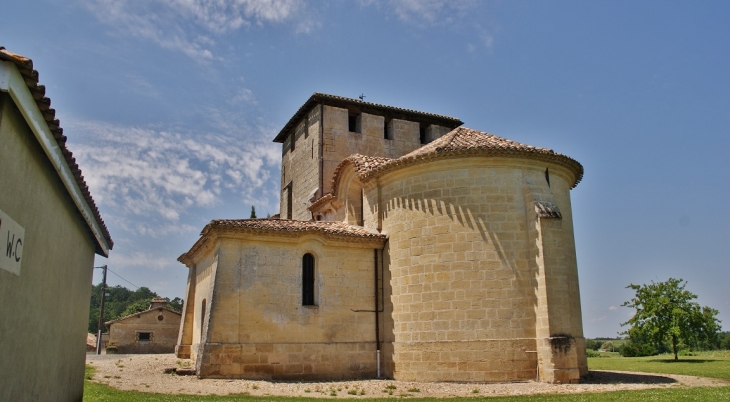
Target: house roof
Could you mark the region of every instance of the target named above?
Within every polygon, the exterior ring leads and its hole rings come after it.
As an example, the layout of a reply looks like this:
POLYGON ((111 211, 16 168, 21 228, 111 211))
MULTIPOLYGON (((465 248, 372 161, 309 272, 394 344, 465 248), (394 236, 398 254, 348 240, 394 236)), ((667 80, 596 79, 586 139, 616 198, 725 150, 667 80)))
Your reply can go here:
POLYGON ((238 233, 269 234, 296 236, 309 233, 322 235, 333 238, 350 241, 384 241, 388 236, 362 227, 350 225, 342 222, 320 221, 308 221, 262 218, 260 219, 234 219, 212 220, 202 231, 200 237, 188 252, 182 254, 177 260, 185 264, 193 254, 203 247, 211 238, 213 232, 218 231, 232 230, 238 233))
POLYGON ((263 219, 235 219, 213 220, 203 229, 201 235, 205 235, 215 228, 233 228, 247 230, 257 231, 300 233, 304 232, 321 233, 339 236, 380 239, 385 239, 387 236, 369 230, 359 226, 355 226, 340 222, 307 221, 261 218, 263 219))
MULTIPOLYGON (((106 226, 90 193, 82 173, 71 152, 66 145, 67 138, 63 133, 59 120, 55 118, 55 110, 50 107, 51 101, 45 94, 45 86, 39 83, 39 72, 34 70, 32 60, 26 57, 8 51, 0 45, 0 61, 10 62, 16 66, 52 135, 65 161, 68 166, 79 189, 95 220, 109 249, 113 248, 113 242, 106 226)), ((102 255, 106 255, 103 245, 97 244, 96 252, 102 255)))
POLYGON ((425 112, 368 102, 361 100, 320 93, 315 92, 296 112, 277 135, 273 142, 283 143, 285 139, 289 134, 311 109, 316 105, 321 103, 330 106, 351 109, 357 112, 362 112, 371 114, 389 116, 387 117, 421 122, 425 124, 434 124, 447 127, 452 129, 464 123, 457 118, 425 112))
POLYGON ((182 316, 181 313, 170 309, 166 307, 157 307, 140 312, 135 313, 109 321, 105 322, 106 326, 128 319, 132 317, 141 315, 142 314, 147 314, 153 312, 158 312, 162 310, 165 310, 180 316, 182 316))
POLYGON ((513 141, 488 133, 464 127, 458 127, 445 135, 418 149, 399 158, 385 161, 363 161, 362 158, 356 156, 350 163, 356 163, 357 174, 363 180, 384 174, 392 170, 434 159, 461 156, 480 156, 513 157, 542 160, 562 165, 574 173, 575 180, 570 187, 574 187, 581 181, 584 171, 582 165, 570 157, 557 153, 550 149, 533 146, 513 141))

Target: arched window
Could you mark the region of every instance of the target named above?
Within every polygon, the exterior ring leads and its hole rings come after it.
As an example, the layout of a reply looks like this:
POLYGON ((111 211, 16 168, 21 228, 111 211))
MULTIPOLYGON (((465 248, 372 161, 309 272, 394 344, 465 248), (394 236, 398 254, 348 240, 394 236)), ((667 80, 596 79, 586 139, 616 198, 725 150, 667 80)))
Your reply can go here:
POLYGON ((314 255, 308 253, 303 256, 302 263, 302 305, 315 305, 314 290, 314 255))
POLYGON ((204 325, 206 310, 206 299, 203 299, 201 306, 200 328, 200 336, 201 340, 200 340, 202 343, 204 330, 204 325))

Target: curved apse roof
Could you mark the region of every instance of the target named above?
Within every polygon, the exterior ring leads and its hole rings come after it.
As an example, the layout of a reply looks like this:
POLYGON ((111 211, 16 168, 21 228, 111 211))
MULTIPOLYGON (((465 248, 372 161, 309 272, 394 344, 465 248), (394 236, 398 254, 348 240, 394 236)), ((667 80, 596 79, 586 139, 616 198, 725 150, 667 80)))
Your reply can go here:
POLYGON ((571 186, 572 189, 580 182, 583 176, 584 170, 581 164, 570 157, 557 153, 550 149, 532 146, 503 138, 492 134, 464 127, 458 127, 445 135, 418 149, 397 159, 377 158, 354 154, 342 161, 336 170, 333 180, 337 180, 339 171, 348 164, 353 164, 358 176, 362 180, 380 176, 386 173, 400 168, 441 158, 465 156, 486 156, 524 158, 545 161, 561 165, 574 173, 575 179, 571 186))

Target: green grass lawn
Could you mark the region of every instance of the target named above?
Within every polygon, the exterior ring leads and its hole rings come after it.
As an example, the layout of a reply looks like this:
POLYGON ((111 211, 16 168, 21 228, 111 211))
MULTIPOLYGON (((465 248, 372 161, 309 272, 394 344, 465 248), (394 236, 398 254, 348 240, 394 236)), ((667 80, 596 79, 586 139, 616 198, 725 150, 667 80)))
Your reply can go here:
POLYGON ((730 355, 726 352, 702 352, 694 356, 681 356, 679 361, 675 362, 672 355, 663 355, 647 357, 605 357, 589 358, 588 362, 590 370, 610 370, 670 374, 677 374, 716 378, 730 379, 730 355))
MULTIPOLYGON (((600 401, 635 401, 642 402, 665 401, 717 401, 730 400, 730 386, 714 388, 688 388, 658 389, 638 391, 623 391, 599 393, 588 393, 569 395, 540 395, 505 397, 483 397, 479 396, 460 398, 395 398, 412 400, 441 402, 467 399, 471 401, 486 400, 491 402, 514 401, 548 401, 553 402, 600 401)), ((671 356, 659 356, 640 358, 606 357, 589 359, 589 368, 597 370, 612 370, 691 375, 730 379, 730 356, 699 355, 701 356, 682 357, 679 362, 674 363, 671 356)), ((306 398, 265 396, 259 397, 244 395, 212 396, 180 395, 157 394, 117 390, 108 386, 89 381, 95 368, 87 366, 84 401, 89 402, 103 401, 107 402, 122 402, 126 401, 149 402, 246 401, 274 401, 293 402, 297 401, 312 402, 317 400, 345 399, 343 398, 306 398)), ((378 399, 357 397, 350 400, 374 401, 378 399)))

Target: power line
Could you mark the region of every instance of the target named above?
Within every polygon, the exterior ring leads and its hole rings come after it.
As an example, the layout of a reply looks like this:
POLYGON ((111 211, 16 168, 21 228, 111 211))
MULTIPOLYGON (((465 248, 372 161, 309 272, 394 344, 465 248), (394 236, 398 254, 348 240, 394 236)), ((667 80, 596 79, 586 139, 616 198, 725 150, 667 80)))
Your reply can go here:
POLYGON ((131 285, 137 289, 139 289, 139 287, 135 285, 126 279, 122 277, 121 276, 110 269, 107 270, 112 273, 118 277, 131 285))

